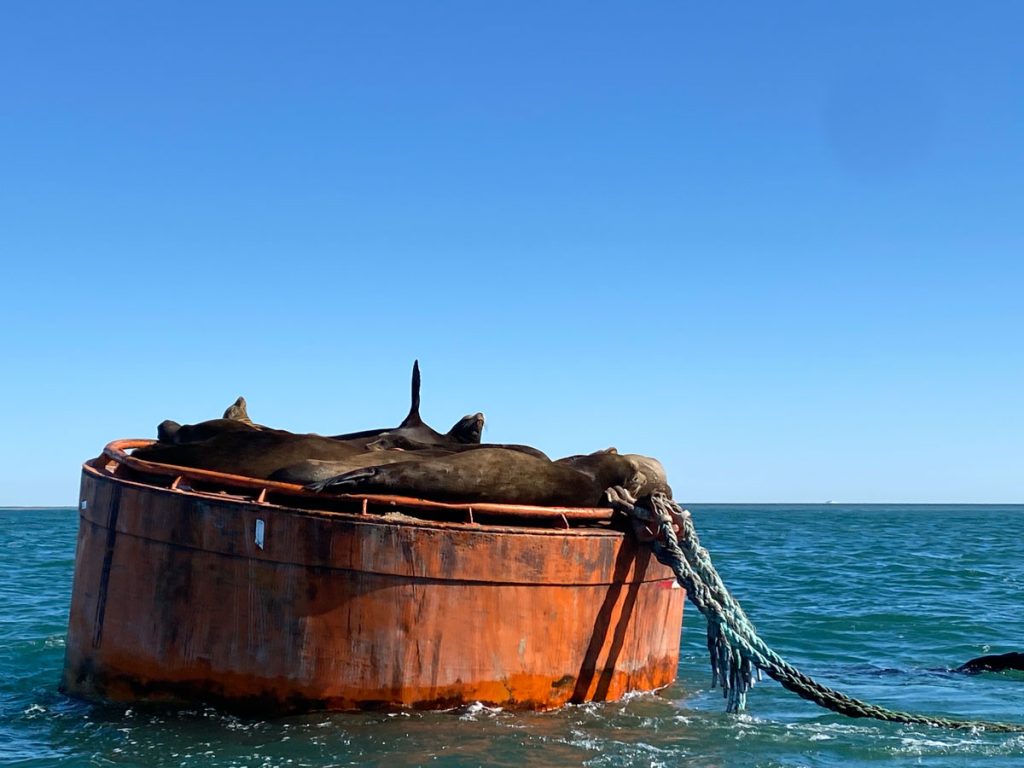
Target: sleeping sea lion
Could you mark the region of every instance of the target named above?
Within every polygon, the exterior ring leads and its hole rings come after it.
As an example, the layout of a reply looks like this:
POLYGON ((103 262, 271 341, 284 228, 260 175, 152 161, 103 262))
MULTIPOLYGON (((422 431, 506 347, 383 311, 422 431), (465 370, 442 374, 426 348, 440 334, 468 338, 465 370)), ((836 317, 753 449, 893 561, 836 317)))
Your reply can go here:
POLYGON ((570 456, 556 461, 556 465, 571 467, 590 476, 603 488, 620 485, 637 498, 657 492, 665 493, 671 499, 672 494, 664 468, 658 460, 637 454, 618 454, 614 447, 590 454, 570 456))
POLYGON ((281 468, 273 472, 267 479, 274 481, 305 485, 326 480, 351 471, 373 466, 379 466, 409 461, 417 461, 427 458, 434 458, 450 454, 448 450, 441 448, 426 448, 415 451, 393 449, 373 450, 361 452, 340 460, 307 459, 281 468))
POLYGON ((225 410, 222 418, 209 420, 189 425, 183 425, 171 420, 166 420, 157 427, 158 442, 178 444, 203 441, 222 433, 232 431, 264 430, 269 428, 254 423, 248 416, 245 398, 240 396, 225 410))
POLYGON ((367 467, 307 485, 314 492, 330 488, 349 493, 386 493, 459 503, 485 502, 529 505, 593 507, 603 505, 605 490, 611 486, 622 486, 639 495, 657 490, 669 491, 662 474, 656 478, 657 461, 643 457, 600 454, 606 461, 583 462, 580 468, 565 463, 560 464, 518 451, 501 448, 481 448, 440 457, 367 467))
POLYGON ((246 428, 242 430, 221 432, 203 441, 174 444, 157 443, 134 451, 133 456, 143 460, 216 471, 262 479, 266 479, 277 470, 310 459, 333 461, 346 459, 363 452, 363 448, 316 435, 301 435, 275 431, 246 428))
POLYGON ((157 429, 158 442, 178 445, 204 441, 221 434, 232 432, 243 432, 248 433, 260 431, 256 426, 239 420, 224 418, 220 418, 192 424, 181 425, 171 420, 166 420, 159 425, 157 429))
POLYGON ((529 446, 519 445, 492 444, 453 446, 431 446, 420 444, 399 444, 392 448, 374 447, 345 459, 329 461, 310 459, 282 468, 271 475, 268 479, 283 482, 306 485, 330 479, 357 469, 396 463, 448 456, 467 451, 497 448, 522 453, 549 462, 549 458, 542 452, 529 446))

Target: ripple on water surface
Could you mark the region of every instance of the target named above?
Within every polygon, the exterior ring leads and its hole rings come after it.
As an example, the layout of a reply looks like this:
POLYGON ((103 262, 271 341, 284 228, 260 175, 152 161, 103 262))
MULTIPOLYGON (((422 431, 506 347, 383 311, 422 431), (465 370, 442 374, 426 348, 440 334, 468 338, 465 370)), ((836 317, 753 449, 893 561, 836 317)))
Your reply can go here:
MULTIPOLYGON (((0 511, 0 534, 6 542, 0 577, 0 764, 19 766, 344 766, 348 765, 547 766, 875 766, 881 764, 933 766, 1018 766, 1024 763, 1024 736, 944 731, 841 718, 824 712, 765 681, 752 691, 748 715, 724 716, 719 692, 709 689, 701 618, 687 605, 678 682, 658 695, 635 695, 621 702, 572 706, 550 713, 513 713, 477 705, 450 712, 358 715, 321 714, 273 720, 248 719, 207 708, 185 709, 89 705, 57 694, 78 521, 74 510, 0 511)), ((1024 524, 1023 507, 772 507, 693 507, 702 542, 768 642, 807 672, 860 698, 901 709, 1003 720, 1023 720, 1024 675, 959 676, 945 671, 973 655, 1019 649, 1024 627, 1021 605, 1024 565, 1019 560, 1019 536, 1000 535, 1024 524)))

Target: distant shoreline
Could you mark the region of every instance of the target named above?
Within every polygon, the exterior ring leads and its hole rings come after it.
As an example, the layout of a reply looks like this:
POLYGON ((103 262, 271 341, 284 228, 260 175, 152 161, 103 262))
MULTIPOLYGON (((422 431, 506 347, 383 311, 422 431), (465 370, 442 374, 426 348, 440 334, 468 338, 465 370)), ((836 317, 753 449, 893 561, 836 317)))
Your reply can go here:
POLYGON ((25 511, 40 510, 63 511, 67 510, 74 511, 77 507, 74 505, 59 505, 55 506, 47 505, 34 505, 32 506, 0 506, 0 511, 25 511))

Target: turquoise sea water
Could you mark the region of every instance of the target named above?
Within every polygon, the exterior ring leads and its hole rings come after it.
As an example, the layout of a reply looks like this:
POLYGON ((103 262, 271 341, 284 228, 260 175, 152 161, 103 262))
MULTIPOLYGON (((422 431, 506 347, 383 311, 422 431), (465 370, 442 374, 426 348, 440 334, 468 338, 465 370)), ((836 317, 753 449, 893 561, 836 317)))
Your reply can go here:
MULTIPOLYGON (((61 669, 77 527, 75 510, 0 510, 0 766, 478 766, 815 766, 1024 766, 1024 735, 953 732, 837 717, 801 700, 767 679, 751 692, 747 715, 725 716, 719 692, 709 690, 703 620, 687 604, 678 682, 658 694, 637 695, 620 702, 567 707, 552 713, 509 713, 476 706, 449 712, 354 715, 313 715, 272 720, 242 718, 202 706, 186 710, 89 704, 65 698, 56 689, 61 669)), ((691 505, 698 531, 724 578, 771 646, 804 671, 854 696, 898 709, 1024 722, 1024 673, 957 676, 944 670, 980 653, 1024 650, 1024 506, 830 506, 691 505)))

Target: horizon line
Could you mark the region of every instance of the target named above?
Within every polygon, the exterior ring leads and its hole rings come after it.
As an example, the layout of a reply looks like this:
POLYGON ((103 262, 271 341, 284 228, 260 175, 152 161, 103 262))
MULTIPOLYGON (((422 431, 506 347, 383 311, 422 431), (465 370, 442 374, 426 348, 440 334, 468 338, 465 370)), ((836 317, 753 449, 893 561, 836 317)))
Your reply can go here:
MULTIPOLYGON (((679 502, 684 507, 688 504, 703 506, 1019 506, 1024 507, 1024 501, 1002 502, 998 501, 976 502, 953 501, 945 502, 871 501, 870 502, 854 501, 735 501, 693 501, 679 502)), ((57 505, 37 504, 35 505, 0 505, 0 511, 63 510, 78 510, 77 504, 65 505, 57 505)))

